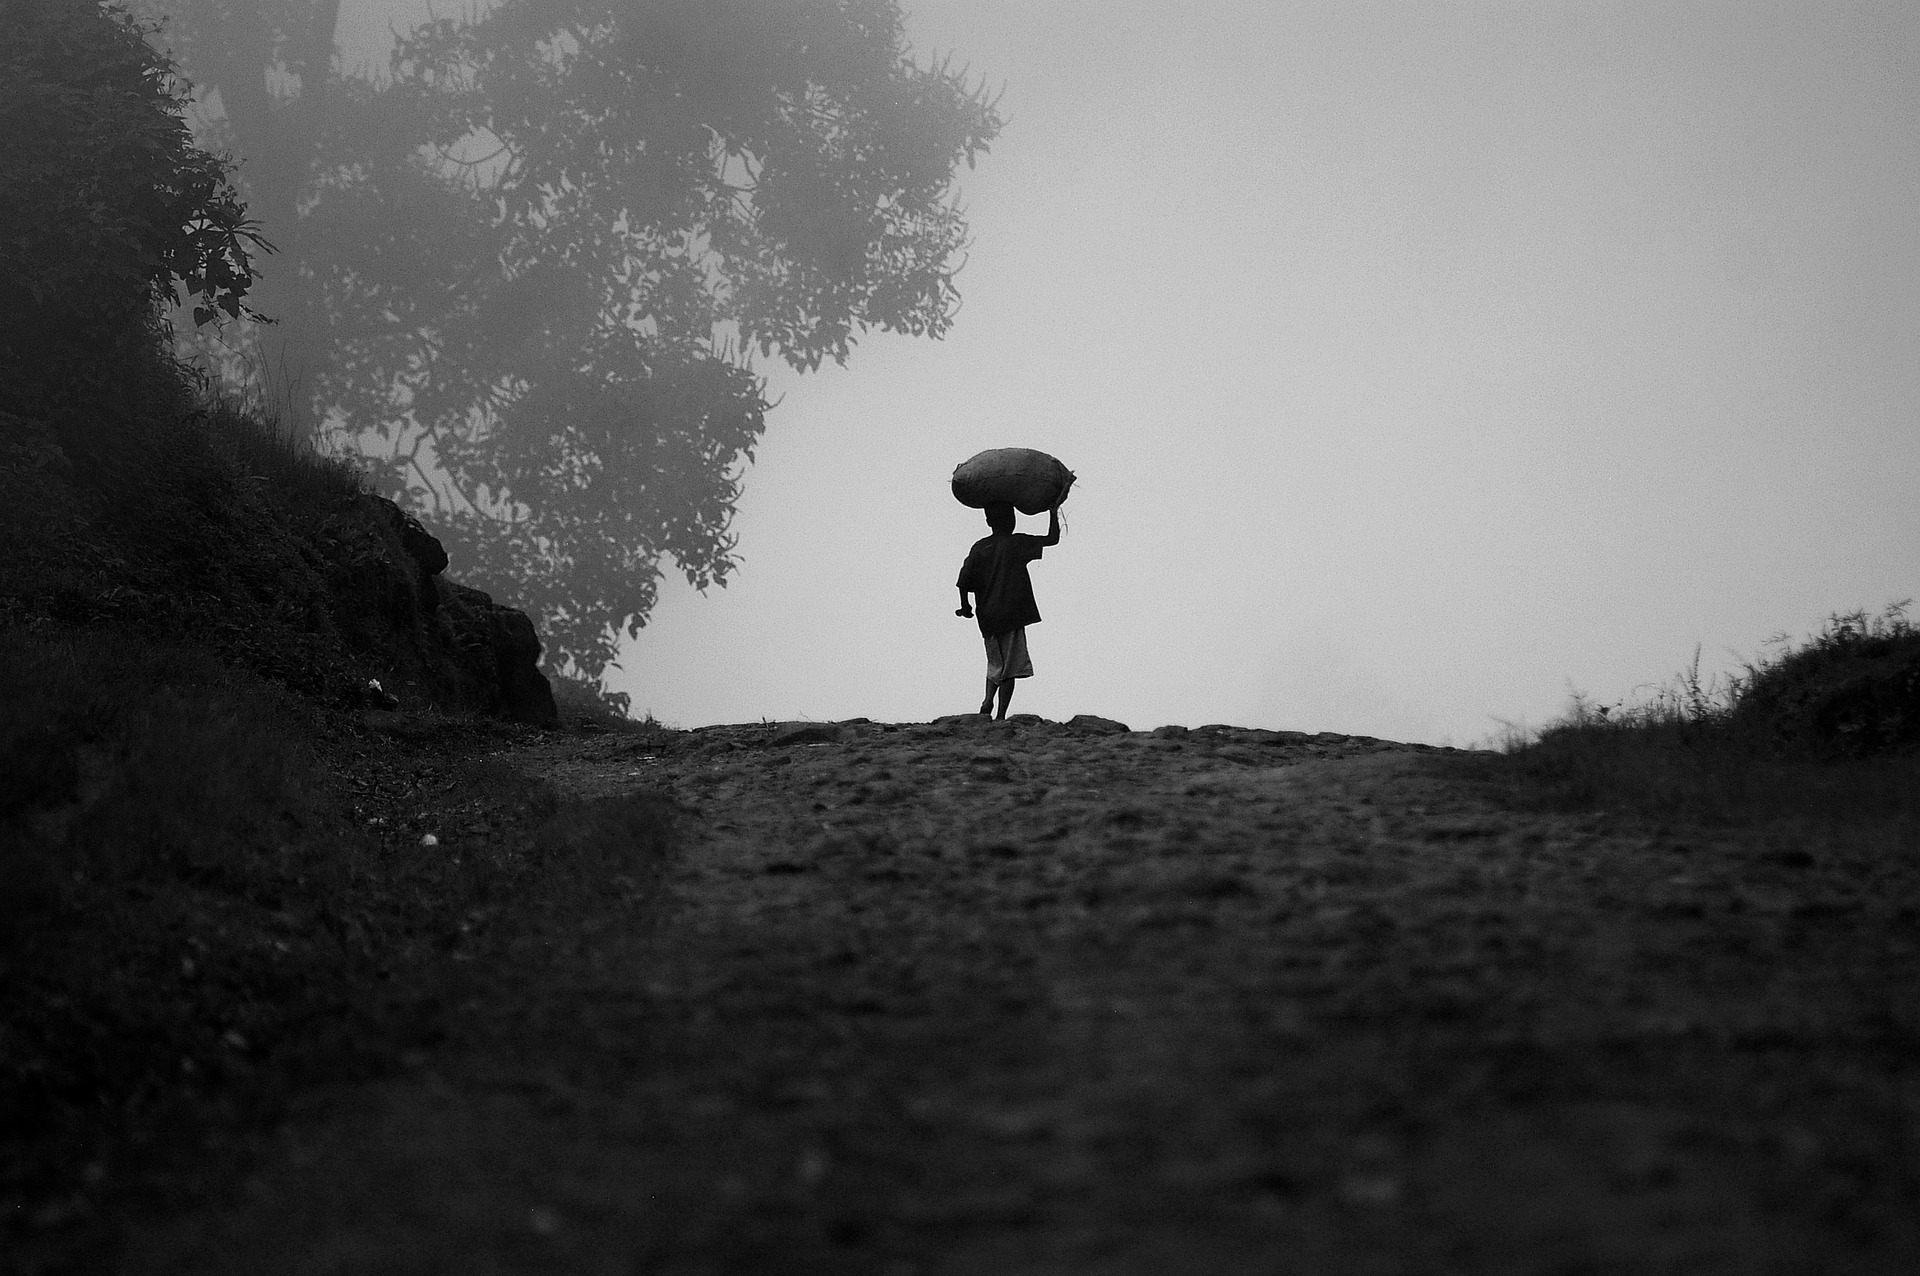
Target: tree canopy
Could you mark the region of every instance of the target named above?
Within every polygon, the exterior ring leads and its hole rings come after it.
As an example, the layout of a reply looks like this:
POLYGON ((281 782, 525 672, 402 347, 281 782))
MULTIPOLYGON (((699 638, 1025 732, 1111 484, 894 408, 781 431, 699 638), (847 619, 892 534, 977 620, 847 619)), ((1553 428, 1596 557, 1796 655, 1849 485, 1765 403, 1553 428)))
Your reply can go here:
POLYGON ((257 296, 291 362, 299 415, 344 425, 449 536, 463 570, 535 612, 553 654, 595 678, 651 611, 666 555, 694 586, 723 585, 735 562, 728 524, 768 408, 755 357, 776 357, 803 371, 843 359, 867 329, 939 337, 953 320, 967 228, 951 189, 957 167, 983 153, 1001 125, 992 103, 949 65, 913 59, 896 0, 505 0, 473 21, 437 20, 403 39, 384 78, 344 76, 330 57, 338 0, 180 0, 172 36, 188 69, 210 90, 209 128, 238 151, 255 210, 279 248, 257 296))

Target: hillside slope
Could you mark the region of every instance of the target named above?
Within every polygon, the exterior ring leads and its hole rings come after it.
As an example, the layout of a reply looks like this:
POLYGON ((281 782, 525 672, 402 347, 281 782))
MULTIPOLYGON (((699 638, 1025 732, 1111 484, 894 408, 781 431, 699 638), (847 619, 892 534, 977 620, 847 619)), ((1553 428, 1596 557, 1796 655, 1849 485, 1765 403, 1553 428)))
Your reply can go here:
POLYGON ((251 415, 200 398, 170 365, 153 364, 137 411, 0 412, 0 772, 0 1208, 10 1230, 29 1223, 102 1148, 149 1131, 157 1113, 228 1089, 225 1073, 204 1069, 228 1038, 262 1044, 347 1038, 377 1000, 374 970, 418 962, 420 949, 458 926, 461 905, 521 870, 497 866, 392 870, 363 822, 368 809, 407 796, 406 748, 375 725, 400 710, 441 724, 440 756, 449 760, 559 719, 528 617, 448 579, 438 542, 392 503, 366 493, 346 469, 291 448, 251 415))
POLYGON ((409 707, 482 712, 530 722, 554 722, 552 693, 538 667, 539 643, 526 616, 445 578, 446 552, 417 521, 383 498, 368 494, 344 465, 312 457, 275 437, 272 427, 242 411, 175 392, 161 410, 126 419, 91 417, 58 425, 0 413, 0 534, 12 550, 0 564, 0 622, 15 631, 92 630, 195 646, 310 698, 341 705, 386 703, 370 682, 409 707))

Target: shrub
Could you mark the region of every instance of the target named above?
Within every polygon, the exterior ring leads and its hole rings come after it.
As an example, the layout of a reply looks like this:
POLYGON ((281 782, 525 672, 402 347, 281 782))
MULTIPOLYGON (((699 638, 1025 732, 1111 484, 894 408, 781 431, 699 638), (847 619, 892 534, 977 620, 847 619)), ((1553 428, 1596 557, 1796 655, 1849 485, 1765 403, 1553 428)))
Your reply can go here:
POLYGON ((1920 744, 1920 632, 1906 619, 1907 602, 1889 606, 1877 617, 1861 611, 1834 615, 1810 641, 1751 671, 1729 711, 1729 726, 1758 734, 1780 749, 1823 757, 1865 757, 1908 750, 1920 744))
POLYGON ((1908 846, 1920 833, 1920 631, 1907 622, 1904 602, 1873 616, 1860 611, 1833 615, 1811 639, 1750 664, 1740 674, 1703 684, 1696 660, 1671 681, 1634 702, 1604 707, 1577 693, 1563 719, 1508 748, 1516 767, 1558 803, 1579 807, 1606 805, 1732 824, 1780 821, 1823 827, 1884 826, 1897 843, 1908 846))

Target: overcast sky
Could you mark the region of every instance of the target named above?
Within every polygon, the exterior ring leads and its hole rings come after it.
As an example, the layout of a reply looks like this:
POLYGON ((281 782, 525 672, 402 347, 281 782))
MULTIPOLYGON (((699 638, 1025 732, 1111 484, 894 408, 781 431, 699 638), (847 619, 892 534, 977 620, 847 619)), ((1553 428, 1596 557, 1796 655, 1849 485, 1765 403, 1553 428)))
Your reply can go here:
MULTIPOLYGON (((965 308, 944 342, 869 337, 845 367, 801 378, 770 367, 778 406, 739 504, 740 573, 704 598, 675 577, 610 685, 675 726, 791 718, 915 721, 976 706, 985 666, 976 627, 955 617, 954 574, 984 523, 947 492, 953 465, 987 446, 1049 450, 1078 472, 1066 539, 1032 570, 1042 614, 1014 711, 1115 716, 1135 727, 1216 722, 1464 744, 1559 713, 1572 686, 1609 702, 1675 673, 1701 645, 1703 671, 1758 653, 1773 633, 1806 634, 1827 613, 1920 595, 1920 6, 1851 4, 1479 4, 905 0, 915 51, 949 53, 1004 92, 1005 133, 962 185, 976 242, 959 281, 965 308)), ((350 59, 418 11, 347 1, 343 35, 350 59)))

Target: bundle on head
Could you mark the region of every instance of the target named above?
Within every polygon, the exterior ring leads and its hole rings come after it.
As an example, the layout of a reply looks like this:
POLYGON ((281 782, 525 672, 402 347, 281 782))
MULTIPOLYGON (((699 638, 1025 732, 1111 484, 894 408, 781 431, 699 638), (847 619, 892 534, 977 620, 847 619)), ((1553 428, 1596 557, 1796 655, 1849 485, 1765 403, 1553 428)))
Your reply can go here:
POLYGON ((1065 500, 1077 476, 1054 457, 1032 449, 1006 448, 983 451, 956 467, 951 482, 954 496, 964 505, 983 509, 992 504, 1009 504, 1028 516, 1043 513, 1065 500))

